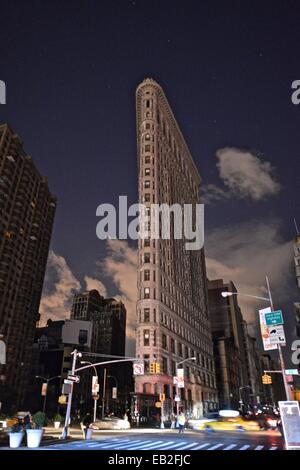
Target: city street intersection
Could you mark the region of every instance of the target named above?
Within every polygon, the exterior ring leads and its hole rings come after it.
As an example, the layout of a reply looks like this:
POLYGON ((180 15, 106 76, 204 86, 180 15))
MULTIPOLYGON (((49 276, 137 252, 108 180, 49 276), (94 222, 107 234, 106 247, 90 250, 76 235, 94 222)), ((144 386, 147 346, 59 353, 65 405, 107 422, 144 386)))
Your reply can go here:
MULTIPOLYGON (((134 450, 164 451, 171 450, 182 451, 205 450, 265 450, 284 450, 284 443, 282 438, 278 432, 274 431, 244 432, 216 432, 210 433, 187 430, 183 435, 178 433, 178 430, 162 429, 132 429, 128 432, 108 431, 98 431, 93 433, 93 439, 89 440, 83 440, 79 430, 71 431, 72 440, 62 442, 58 441, 54 443, 40 447, 39 450, 104 450, 108 451, 121 450, 134 450)), ((26 447, 22 447, 18 450, 26 450, 26 447)))

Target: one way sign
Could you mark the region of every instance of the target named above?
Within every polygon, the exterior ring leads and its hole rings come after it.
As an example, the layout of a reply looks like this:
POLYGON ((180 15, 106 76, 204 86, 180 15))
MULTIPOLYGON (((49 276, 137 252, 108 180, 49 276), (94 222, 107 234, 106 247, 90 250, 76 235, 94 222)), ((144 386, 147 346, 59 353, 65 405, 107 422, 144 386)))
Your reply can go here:
POLYGON ((73 382, 78 383, 80 382, 80 377, 77 375, 68 375, 67 379, 73 382))

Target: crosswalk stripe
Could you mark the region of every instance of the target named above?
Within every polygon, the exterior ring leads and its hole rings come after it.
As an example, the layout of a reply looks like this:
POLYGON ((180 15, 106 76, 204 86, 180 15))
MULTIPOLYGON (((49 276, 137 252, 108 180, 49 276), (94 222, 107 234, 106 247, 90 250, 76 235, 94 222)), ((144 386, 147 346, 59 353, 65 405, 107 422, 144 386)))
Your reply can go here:
POLYGON ((232 444, 230 445, 229 445, 225 448, 222 450, 230 450, 237 446, 237 444, 232 444))
POLYGON ((203 444, 202 444, 198 446, 191 450, 199 450, 204 448, 210 445, 210 443, 205 443, 203 444))
MULTIPOLYGON (((161 448, 166 446, 169 448, 167 449, 171 449, 173 447, 168 447, 169 446, 172 444, 174 444, 174 441, 168 441, 164 443, 157 446, 156 445, 156 449, 161 449, 161 448)), ((144 446, 143 446, 139 449, 143 450, 144 448, 144 446)))
POLYGON ((249 445, 245 445, 243 446, 238 450, 242 450, 242 451, 246 450, 251 446, 249 445))
POLYGON ((262 445, 260 445, 258 446, 253 450, 261 450, 265 447, 262 445))
POLYGON ((128 450, 137 450, 141 448, 142 447, 147 447, 147 448, 155 446, 163 442, 164 441, 151 441, 147 440, 149 441, 144 441, 144 442, 132 447, 128 447, 127 451, 128 450))
MULTIPOLYGON (((119 445, 115 443, 113 444, 107 444, 102 446, 103 449, 107 449, 112 448, 117 445, 119 445)), ((133 444, 137 444, 141 442, 140 438, 139 440, 137 440, 131 441, 130 445, 133 444)), ((123 443, 119 443, 123 445, 117 448, 120 449, 124 448, 124 447, 123 443)), ((128 442, 126 442, 125 447, 128 445, 128 442)))
POLYGON ((180 446, 187 443, 186 441, 183 441, 175 443, 174 441, 170 441, 170 444, 167 443, 167 442, 158 446, 157 449, 164 449, 162 448, 168 446, 168 449, 171 450, 172 450, 179 447, 180 446))
POLYGON ((269 450, 273 451, 271 450, 276 450, 279 448, 274 446, 270 448, 269 450))
POLYGON ((220 444, 217 444, 212 447, 206 450, 214 450, 218 448, 223 446, 225 444, 222 443, 218 443, 220 444))
POLYGON ((194 442, 190 443, 182 447, 179 447, 178 451, 179 450, 183 450, 191 448, 197 445, 197 442, 194 442))

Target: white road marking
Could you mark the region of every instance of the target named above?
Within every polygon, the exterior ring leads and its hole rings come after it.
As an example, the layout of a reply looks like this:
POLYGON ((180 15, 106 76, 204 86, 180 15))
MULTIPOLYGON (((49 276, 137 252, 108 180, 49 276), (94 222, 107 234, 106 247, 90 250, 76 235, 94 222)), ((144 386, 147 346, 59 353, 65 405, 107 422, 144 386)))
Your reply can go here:
POLYGON ((162 441, 151 441, 147 440, 135 446, 131 447, 131 446, 126 449, 129 450, 137 450, 141 448, 147 447, 148 448, 152 446, 158 445, 159 444, 164 442, 162 441))
POLYGON ((253 450, 261 450, 265 447, 262 445, 260 445, 258 446, 253 450))
POLYGON ((272 451, 273 450, 277 450, 279 448, 277 447, 270 447, 272 448, 268 449, 272 451))
POLYGON ((104 447, 101 448, 105 449, 114 448, 112 447, 118 446, 117 449, 121 449, 125 447, 125 449, 127 445, 129 445, 141 443, 142 442, 139 438, 139 440, 135 440, 130 442, 130 444, 127 441, 124 447, 123 442, 120 442, 121 445, 119 446, 120 445, 116 443, 112 444, 108 444, 102 446, 104 447))
POLYGON ((199 450, 206 447, 210 445, 210 443, 205 443, 203 444, 202 444, 198 446, 191 450, 199 450))
POLYGON ((232 444, 230 445, 229 445, 225 448, 222 450, 230 450, 237 446, 237 444, 232 444))
POLYGON ((222 443, 218 443, 220 444, 217 444, 212 447, 206 450, 214 450, 219 448, 223 446, 225 444, 222 443))
POLYGON ((242 450, 242 451, 246 450, 251 446, 249 445, 245 445, 243 446, 239 449, 237 450, 242 450))
POLYGON ((182 446, 184 447, 179 447, 178 451, 179 450, 183 450, 191 448, 197 445, 197 442, 194 442, 190 443, 186 445, 182 446))

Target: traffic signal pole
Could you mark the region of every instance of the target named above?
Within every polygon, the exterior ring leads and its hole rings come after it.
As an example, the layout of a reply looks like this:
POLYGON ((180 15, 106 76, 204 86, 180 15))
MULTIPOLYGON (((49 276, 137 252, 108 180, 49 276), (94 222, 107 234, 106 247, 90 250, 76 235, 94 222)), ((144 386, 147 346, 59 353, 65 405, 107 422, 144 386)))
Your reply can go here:
MULTIPOLYGON (((283 355, 281 345, 280 343, 277 343, 277 345, 279 356, 280 366, 283 379, 286 397, 286 400, 289 401, 292 399, 291 395, 291 391, 287 381, 287 378, 285 372, 285 367, 283 355)), ((270 304, 272 312, 274 311, 274 307, 270 288, 268 276, 266 276, 266 280, 267 284, 269 298, 270 300, 270 304)))

